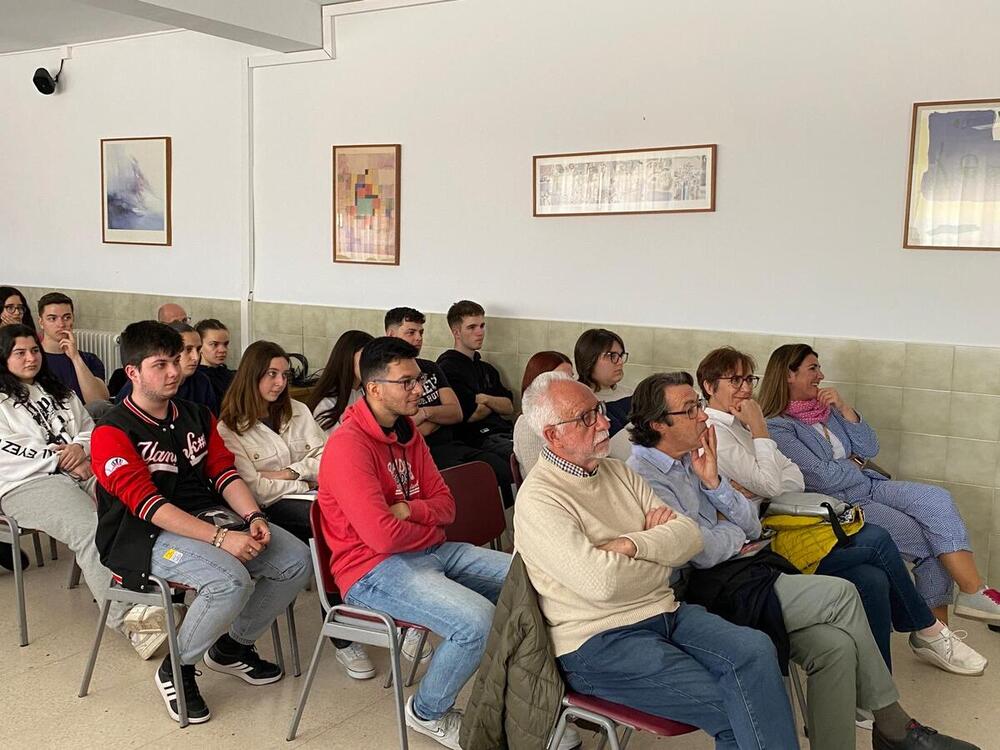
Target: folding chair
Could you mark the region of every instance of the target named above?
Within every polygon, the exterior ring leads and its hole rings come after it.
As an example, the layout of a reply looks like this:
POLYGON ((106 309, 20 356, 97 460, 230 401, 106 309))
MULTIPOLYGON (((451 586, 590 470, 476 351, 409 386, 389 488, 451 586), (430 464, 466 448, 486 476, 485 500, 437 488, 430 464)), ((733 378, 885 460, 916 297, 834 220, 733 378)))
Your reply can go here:
MULTIPOLYGON (((388 649, 390 656, 390 677, 394 693, 401 750, 408 750, 404 710, 400 656, 403 639, 410 628, 421 630, 426 638, 426 629, 418 625, 395 619, 388 615, 374 610, 342 604, 332 606, 326 592, 337 591, 330 568, 332 554, 322 534, 319 503, 313 503, 309 513, 313 535, 309 543, 319 598, 325 616, 306 675, 300 698, 294 710, 287 737, 288 741, 294 740, 317 670, 324 643, 327 638, 339 638, 388 649)), ((417 658, 411 670, 409 683, 419 663, 417 658)))
POLYGON ((582 719, 591 722, 601 728, 602 738, 597 750, 602 750, 607 742, 610 746, 610 750, 625 750, 635 730, 645 731, 658 737, 670 737, 700 731, 695 727, 668 719, 662 718, 595 697, 583 695, 567 690, 562 701, 562 708, 553 734, 548 745, 548 750, 557 750, 569 720, 582 719), (618 734, 620 728, 624 729, 622 735, 618 734))
POLYGON ((510 458, 510 466, 511 474, 513 478, 513 482, 516 488, 519 489, 524 480, 520 464, 516 456, 512 451, 510 458))
POLYGON ((499 540, 506 527, 503 503, 493 469, 486 462, 475 461, 444 469, 440 475, 451 491, 455 501, 456 509, 455 521, 445 529, 448 541, 469 543, 475 546, 490 545, 492 549, 500 549, 499 540))
POLYGON ((20 528, 14 519, 0 513, 0 542, 6 542, 12 546, 12 559, 17 615, 19 627, 19 645, 23 647, 29 644, 26 614, 24 586, 19 542, 21 536, 32 534, 35 548, 36 563, 40 568, 43 564, 40 540, 37 531, 20 528))
MULTIPOLYGON (((165 610, 167 637, 172 671, 177 692, 178 714, 181 729, 189 725, 187 708, 182 681, 178 678, 181 673, 180 656, 173 607, 173 595, 182 593, 192 589, 181 584, 171 583, 160 577, 150 574, 146 579, 159 590, 151 593, 134 591, 123 587, 113 580, 108 590, 97 626, 96 637, 88 660, 78 696, 82 698, 88 694, 89 688, 112 602, 139 605, 161 606, 165 610)), ((297 639, 294 621, 293 602, 286 611, 293 662, 293 676, 299 676, 300 670, 297 639)), ((276 658, 279 666, 285 673, 283 652, 277 620, 270 625, 276 658)))

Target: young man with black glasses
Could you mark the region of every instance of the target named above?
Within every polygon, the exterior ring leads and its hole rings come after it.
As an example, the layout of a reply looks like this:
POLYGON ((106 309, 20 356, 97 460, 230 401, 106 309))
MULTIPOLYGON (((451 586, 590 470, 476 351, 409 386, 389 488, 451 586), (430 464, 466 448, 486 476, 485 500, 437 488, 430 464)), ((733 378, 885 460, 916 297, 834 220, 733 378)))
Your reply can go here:
POLYGON ((345 410, 340 428, 331 435, 320 464, 318 501, 322 512, 322 532, 332 552, 332 572, 345 603, 368 607, 428 628, 443 638, 415 694, 406 702, 406 725, 450 748, 457 748, 462 714, 454 708, 455 698, 480 664, 498 598, 510 561, 509 554, 446 541, 444 529, 455 519, 455 502, 433 461, 424 438, 414 424, 426 378, 416 363, 417 350, 404 340, 384 336, 365 345, 360 358, 360 373, 364 397, 345 410))

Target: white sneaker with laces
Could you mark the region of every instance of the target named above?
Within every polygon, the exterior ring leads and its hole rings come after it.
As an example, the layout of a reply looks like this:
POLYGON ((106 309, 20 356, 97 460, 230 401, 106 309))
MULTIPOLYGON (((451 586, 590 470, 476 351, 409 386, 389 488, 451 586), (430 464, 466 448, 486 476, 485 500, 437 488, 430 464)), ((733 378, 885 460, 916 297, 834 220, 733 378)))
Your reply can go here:
POLYGON ((955 615, 969 619, 991 622, 1000 623, 1000 591, 990 587, 985 587, 973 594, 959 593, 956 599, 954 610, 955 615))
POLYGON ((557 750, 575 750, 582 747, 582 739, 574 726, 568 723, 559 744, 557 750))
MULTIPOLYGON (((122 634, 126 636, 137 653, 144 661, 151 658, 167 639, 165 610, 161 606, 136 605, 126 614, 121 627, 122 634)), ((174 604, 175 625, 179 627, 186 613, 186 607, 181 604, 174 604)))
POLYGON ((433 739, 440 744, 453 750, 461 750, 459 739, 462 718, 462 714, 460 710, 453 708, 437 720, 423 720, 416 715, 413 709, 413 695, 407 699, 405 707, 405 721, 407 726, 417 732, 433 739))
POLYGON ((376 674, 376 670, 363 645, 358 643, 351 643, 348 647, 336 649, 336 657, 350 677, 357 680, 365 680, 373 678, 376 674))
POLYGON ((915 632, 910 633, 909 638, 910 647, 919 658, 941 669, 955 674, 971 676, 983 674, 989 661, 962 641, 969 635, 963 630, 952 631, 946 625, 936 638, 927 638, 915 632))
MULTIPOLYGON (((417 652, 419 645, 422 632, 414 629, 410 629, 405 636, 401 649, 403 656, 412 662, 417 658, 417 652)), ((424 646, 419 658, 421 662, 425 661, 433 655, 434 649, 430 642, 429 639, 425 641, 424 646)))

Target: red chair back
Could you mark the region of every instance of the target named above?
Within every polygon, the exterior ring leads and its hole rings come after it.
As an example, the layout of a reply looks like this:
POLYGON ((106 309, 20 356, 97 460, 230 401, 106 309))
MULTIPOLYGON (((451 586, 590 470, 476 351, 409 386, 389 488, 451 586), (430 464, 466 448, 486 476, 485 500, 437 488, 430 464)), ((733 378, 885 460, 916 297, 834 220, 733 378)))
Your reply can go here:
POLYGON ((516 455, 512 452, 509 460, 511 473, 515 487, 519 489, 523 482, 523 477, 520 465, 516 455))
POLYGON ((321 511, 318 502, 313 501, 310 508, 310 523, 312 534, 311 545, 315 552, 317 573, 320 577, 321 594, 325 592, 338 592, 331 570, 332 553, 323 535, 321 519, 321 511))
POLYGON ((488 463, 475 461, 442 470, 441 476, 451 491, 455 501, 456 509, 455 521, 444 530, 448 541, 469 543, 475 546, 483 546, 500 537, 506 527, 503 504, 495 473, 488 463))

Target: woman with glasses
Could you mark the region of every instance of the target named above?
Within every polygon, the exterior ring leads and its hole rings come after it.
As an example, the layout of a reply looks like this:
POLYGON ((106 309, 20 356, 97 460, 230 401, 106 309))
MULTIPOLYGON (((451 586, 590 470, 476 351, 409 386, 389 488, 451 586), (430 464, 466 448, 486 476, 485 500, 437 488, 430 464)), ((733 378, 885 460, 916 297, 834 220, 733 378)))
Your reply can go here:
POLYGON ((607 416, 610 423, 610 456, 625 461, 631 454, 631 444, 628 439, 626 429, 631 403, 632 390, 621 384, 624 374, 624 368, 629 356, 621 336, 607 329, 597 328, 584 331, 578 339, 574 348, 574 359, 579 381, 591 388, 599 400, 606 404, 607 416))
POLYGON ((339 427, 340 419, 345 410, 361 397, 359 363, 361 349, 375 338, 366 332, 355 330, 348 330, 340 336, 332 349, 327 362, 318 381, 305 402, 316 420, 327 435, 339 427))
POLYGON ((38 330, 36 326, 26 299, 18 289, 10 286, 0 286, 0 302, 3 306, 0 310, 0 325, 9 325, 20 324, 28 326, 31 330, 38 330))
POLYGON ((904 557, 914 563, 913 572, 918 590, 939 620, 946 623, 955 583, 961 589, 954 607, 955 615, 995 623, 1000 622, 1000 591, 986 586, 978 573, 967 530, 950 494, 942 488, 920 483, 891 480, 867 463, 879 453, 877 434, 835 389, 819 387, 824 377, 816 353, 808 344, 787 344, 773 351, 761 383, 760 404, 777 447, 801 469, 806 489, 863 506, 868 521, 886 529, 904 557))
MULTIPOLYGON (((288 389, 290 366, 288 355, 274 342, 257 341, 247 348, 223 400, 218 430, 228 449, 234 454, 236 469, 272 522, 282 527, 307 544, 311 536, 310 513, 326 436, 305 404, 291 398, 288 389)), ((335 639, 338 660, 353 679, 369 679, 375 676, 375 669, 362 645, 335 639)))
MULTIPOLYGON (((847 579, 858 589, 872 633, 887 666, 891 670, 890 638, 892 630, 911 633, 910 647, 918 657, 946 671, 963 675, 978 675, 984 671, 988 661, 962 642, 962 634, 952 632, 934 615, 918 592, 889 533, 876 525, 868 522, 852 539, 851 546, 834 548, 823 557, 814 573, 847 579)), ((805 486, 800 469, 781 452, 769 433, 762 409, 753 397, 754 386, 759 382, 753 358, 728 346, 708 353, 697 368, 698 383, 708 402, 706 410, 709 425, 715 427, 719 470, 753 505, 764 499, 782 498, 794 503, 791 493, 804 493, 805 486)), ((819 498, 815 498, 807 504, 818 504, 819 498)))

